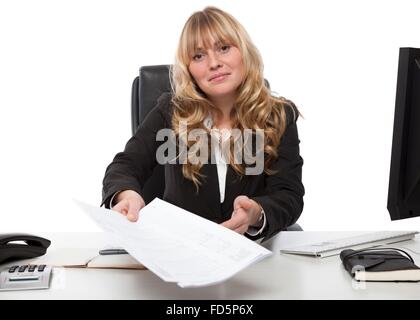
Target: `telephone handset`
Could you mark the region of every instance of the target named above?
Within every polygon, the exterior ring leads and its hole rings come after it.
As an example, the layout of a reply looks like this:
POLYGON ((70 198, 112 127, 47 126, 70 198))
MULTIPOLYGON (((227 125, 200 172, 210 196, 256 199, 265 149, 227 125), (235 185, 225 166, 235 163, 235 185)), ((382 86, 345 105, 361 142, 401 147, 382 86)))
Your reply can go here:
POLYGON ((40 256, 45 254, 47 250, 51 243, 51 241, 47 239, 29 234, 17 233, 10 234, 0 234, 0 264, 5 262, 22 259, 32 258, 40 256), (17 242, 25 242, 23 243, 15 243, 17 242))

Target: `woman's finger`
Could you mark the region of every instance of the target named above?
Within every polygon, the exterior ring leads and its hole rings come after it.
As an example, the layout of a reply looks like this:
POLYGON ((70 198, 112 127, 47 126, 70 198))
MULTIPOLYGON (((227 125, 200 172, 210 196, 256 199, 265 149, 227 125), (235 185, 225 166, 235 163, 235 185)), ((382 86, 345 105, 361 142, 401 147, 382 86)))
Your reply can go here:
POLYGON ((222 227, 223 226, 229 229, 233 230, 240 226, 241 224, 240 218, 233 216, 232 218, 222 223, 222 227))
POLYGON ((247 224, 244 224, 239 227, 233 230, 234 231, 240 234, 244 234, 247 230, 249 228, 245 225, 247 224))
POLYGON ((132 206, 130 206, 127 216, 127 219, 132 222, 136 222, 138 219, 139 213, 138 215, 138 210, 132 206))
POLYGON ((116 211, 126 216, 128 213, 128 201, 124 199, 119 202, 114 206, 112 208, 113 211, 116 211))
POLYGON ((237 209, 232 215, 231 219, 228 220, 222 223, 222 225, 232 230, 234 230, 238 228, 242 225, 243 225, 246 220, 246 211, 241 208, 237 209))

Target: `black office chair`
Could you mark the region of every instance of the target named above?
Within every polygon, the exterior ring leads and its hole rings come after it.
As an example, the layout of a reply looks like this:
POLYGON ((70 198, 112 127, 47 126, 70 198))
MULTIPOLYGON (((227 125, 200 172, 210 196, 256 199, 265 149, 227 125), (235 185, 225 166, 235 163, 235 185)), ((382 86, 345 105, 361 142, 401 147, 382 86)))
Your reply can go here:
MULTIPOLYGON (((148 113, 152 110, 161 94, 171 91, 169 76, 169 65, 158 65, 154 66, 144 66, 140 68, 139 76, 134 79, 132 86, 132 100, 131 107, 132 133, 134 134, 139 126, 145 118, 148 113)), ((143 189, 143 197, 146 203, 146 204, 153 200, 156 196, 162 199, 165 185, 164 167, 158 164, 155 168, 151 176, 146 183, 143 189)))
MULTIPOLYGON (((131 117, 132 121, 132 133, 134 134, 139 126, 145 118, 148 113, 153 109, 160 95, 166 92, 171 92, 171 90, 169 75, 170 65, 157 65, 153 66, 144 66, 140 68, 139 76, 134 79, 132 86, 131 117)), ((145 184, 143 191, 143 197, 147 205, 152 200, 156 197, 162 198, 165 185, 164 167, 158 164, 155 168, 151 176, 145 184)), ((288 231, 298 231, 302 230, 300 226, 295 224, 287 228, 288 231)), ((267 79, 265 84, 269 86, 267 79)))

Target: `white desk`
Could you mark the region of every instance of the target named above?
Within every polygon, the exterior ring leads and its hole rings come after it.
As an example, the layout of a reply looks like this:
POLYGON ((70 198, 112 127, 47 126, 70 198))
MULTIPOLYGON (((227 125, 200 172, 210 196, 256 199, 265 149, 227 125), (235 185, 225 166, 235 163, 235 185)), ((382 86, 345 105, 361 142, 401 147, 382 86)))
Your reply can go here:
MULTIPOLYGON (((349 236, 357 233, 341 232, 282 232, 276 237, 264 245, 274 252, 273 256, 249 267, 224 283, 208 287, 183 289, 174 284, 165 282, 147 270, 85 269, 57 268, 53 276, 50 289, 42 290, 0 292, 0 299, 181 299, 268 299, 272 300, 285 299, 420 299, 420 283, 358 283, 353 281, 344 269, 338 256, 323 258, 316 258, 292 255, 280 254, 278 248, 332 238, 349 236)), ((107 243, 103 233, 55 233, 53 234, 36 234, 51 239, 52 244, 49 250, 60 248, 103 248, 107 243)), ((407 241, 393 246, 409 248, 420 253, 420 237, 415 240, 407 241)), ((409 251, 418 266, 420 264, 420 256, 409 251)))

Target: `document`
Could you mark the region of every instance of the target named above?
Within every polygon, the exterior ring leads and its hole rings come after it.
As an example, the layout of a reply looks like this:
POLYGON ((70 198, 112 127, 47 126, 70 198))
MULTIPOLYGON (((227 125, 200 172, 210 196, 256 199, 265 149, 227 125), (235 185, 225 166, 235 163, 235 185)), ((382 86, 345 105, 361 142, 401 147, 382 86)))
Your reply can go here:
POLYGON ((97 207, 78 201, 77 203, 104 231, 108 232, 115 245, 123 248, 134 258, 148 269, 165 281, 177 283, 181 287, 196 287, 212 285, 226 280, 250 265, 270 256, 272 252, 241 235, 220 225, 203 218, 160 199, 156 198, 141 210, 138 221, 134 223, 129 221, 122 215, 108 209, 97 207))

